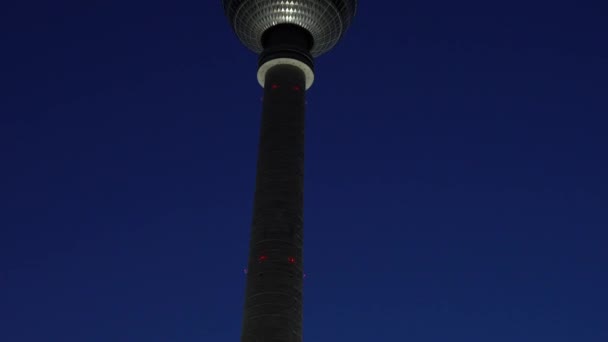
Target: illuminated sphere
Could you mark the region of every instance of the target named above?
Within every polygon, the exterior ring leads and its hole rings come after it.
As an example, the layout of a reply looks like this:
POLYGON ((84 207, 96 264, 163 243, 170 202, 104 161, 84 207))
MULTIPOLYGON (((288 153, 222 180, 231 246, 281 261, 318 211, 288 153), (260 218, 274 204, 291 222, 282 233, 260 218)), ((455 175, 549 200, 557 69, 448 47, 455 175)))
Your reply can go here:
POLYGON ((243 44, 256 53, 261 53, 264 49, 262 45, 262 36, 267 29, 280 24, 295 24, 307 30, 313 38, 313 45, 310 53, 316 57, 326 52, 335 46, 350 25, 351 21, 355 14, 358 0, 223 0, 225 12, 231 23, 233 29, 243 44))

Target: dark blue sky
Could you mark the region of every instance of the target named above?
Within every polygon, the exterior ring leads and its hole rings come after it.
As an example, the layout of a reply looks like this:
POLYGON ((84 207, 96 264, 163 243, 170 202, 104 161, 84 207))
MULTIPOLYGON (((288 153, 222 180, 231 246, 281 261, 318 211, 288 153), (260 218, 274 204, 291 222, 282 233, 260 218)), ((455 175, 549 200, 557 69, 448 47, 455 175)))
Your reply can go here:
MULTIPOLYGON (((606 4, 577 2, 362 0, 352 28, 335 50, 317 60, 317 78, 308 98, 305 227, 305 341, 524 342, 604 342, 608 340, 608 250, 608 163, 607 159, 608 59, 606 4)), ((232 342, 239 341, 255 171, 261 91, 255 79, 256 56, 242 47, 224 18, 220 1, 194 1, 14 2, 1 8, 0 34, 0 341, 7 342, 170 342, 177 341, 232 342)))

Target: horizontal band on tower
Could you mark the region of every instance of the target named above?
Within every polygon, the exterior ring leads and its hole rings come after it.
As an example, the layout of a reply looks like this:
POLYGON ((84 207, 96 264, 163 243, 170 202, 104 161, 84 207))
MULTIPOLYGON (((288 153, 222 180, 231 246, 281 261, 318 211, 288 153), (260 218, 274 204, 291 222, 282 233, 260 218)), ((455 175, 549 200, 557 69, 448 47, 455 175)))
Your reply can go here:
POLYGON ((263 87, 265 86, 266 73, 274 66, 283 65, 289 65, 297 67, 304 73, 305 77, 305 87, 307 91, 310 88, 314 82, 314 72, 310 66, 303 62, 295 59, 289 58, 278 58, 267 61, 258 68, 257 76, 259 84, 263 87))

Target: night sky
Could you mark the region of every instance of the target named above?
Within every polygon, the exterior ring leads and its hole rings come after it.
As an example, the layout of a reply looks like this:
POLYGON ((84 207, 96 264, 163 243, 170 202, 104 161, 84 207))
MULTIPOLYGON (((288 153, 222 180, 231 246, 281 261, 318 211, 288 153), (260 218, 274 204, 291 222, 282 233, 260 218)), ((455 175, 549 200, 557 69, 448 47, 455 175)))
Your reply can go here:
MULTIPOLYGON (((608 118, 608 6, 604 2, 363 0, 351 29, 334 50, 316 60, 316 81, 308 95, 305 195, 305 278, 304 341, 519 342, 608 342, 608 118)), ((256 56, 241 45, 224 16, 220 0, 191 1, 9 1, 0 11, 0 342, 236 342, 240 337, 249 233, 253 198, 262 91, 256 80, 256 56)))

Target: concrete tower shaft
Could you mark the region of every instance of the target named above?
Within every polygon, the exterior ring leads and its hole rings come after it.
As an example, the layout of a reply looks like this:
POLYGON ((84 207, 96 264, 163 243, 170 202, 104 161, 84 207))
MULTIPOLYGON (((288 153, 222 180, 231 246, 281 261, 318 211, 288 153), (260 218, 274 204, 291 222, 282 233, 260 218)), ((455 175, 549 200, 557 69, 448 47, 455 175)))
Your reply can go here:
POLYGON ((242 336, 242 342, 302 342, 303 231, 303 187, 304 153, 305 75, 299 68, 289 65, 278 65, 269 69, 266 75, 258 157, 256 187, 250 245, 242 336))
POLYGON ((258 81, 264 87, 264 92, 253 216, 250 243, 242 336, 241 342, 302 342, 303 232, 303 193, 305 94, 314 81, 313 59, 332 48, 340 39, 349 26, 357 6, 357 0, 223 0, 224 9, 236 34, 247 47, 259 54, 258 69, 258 81))

